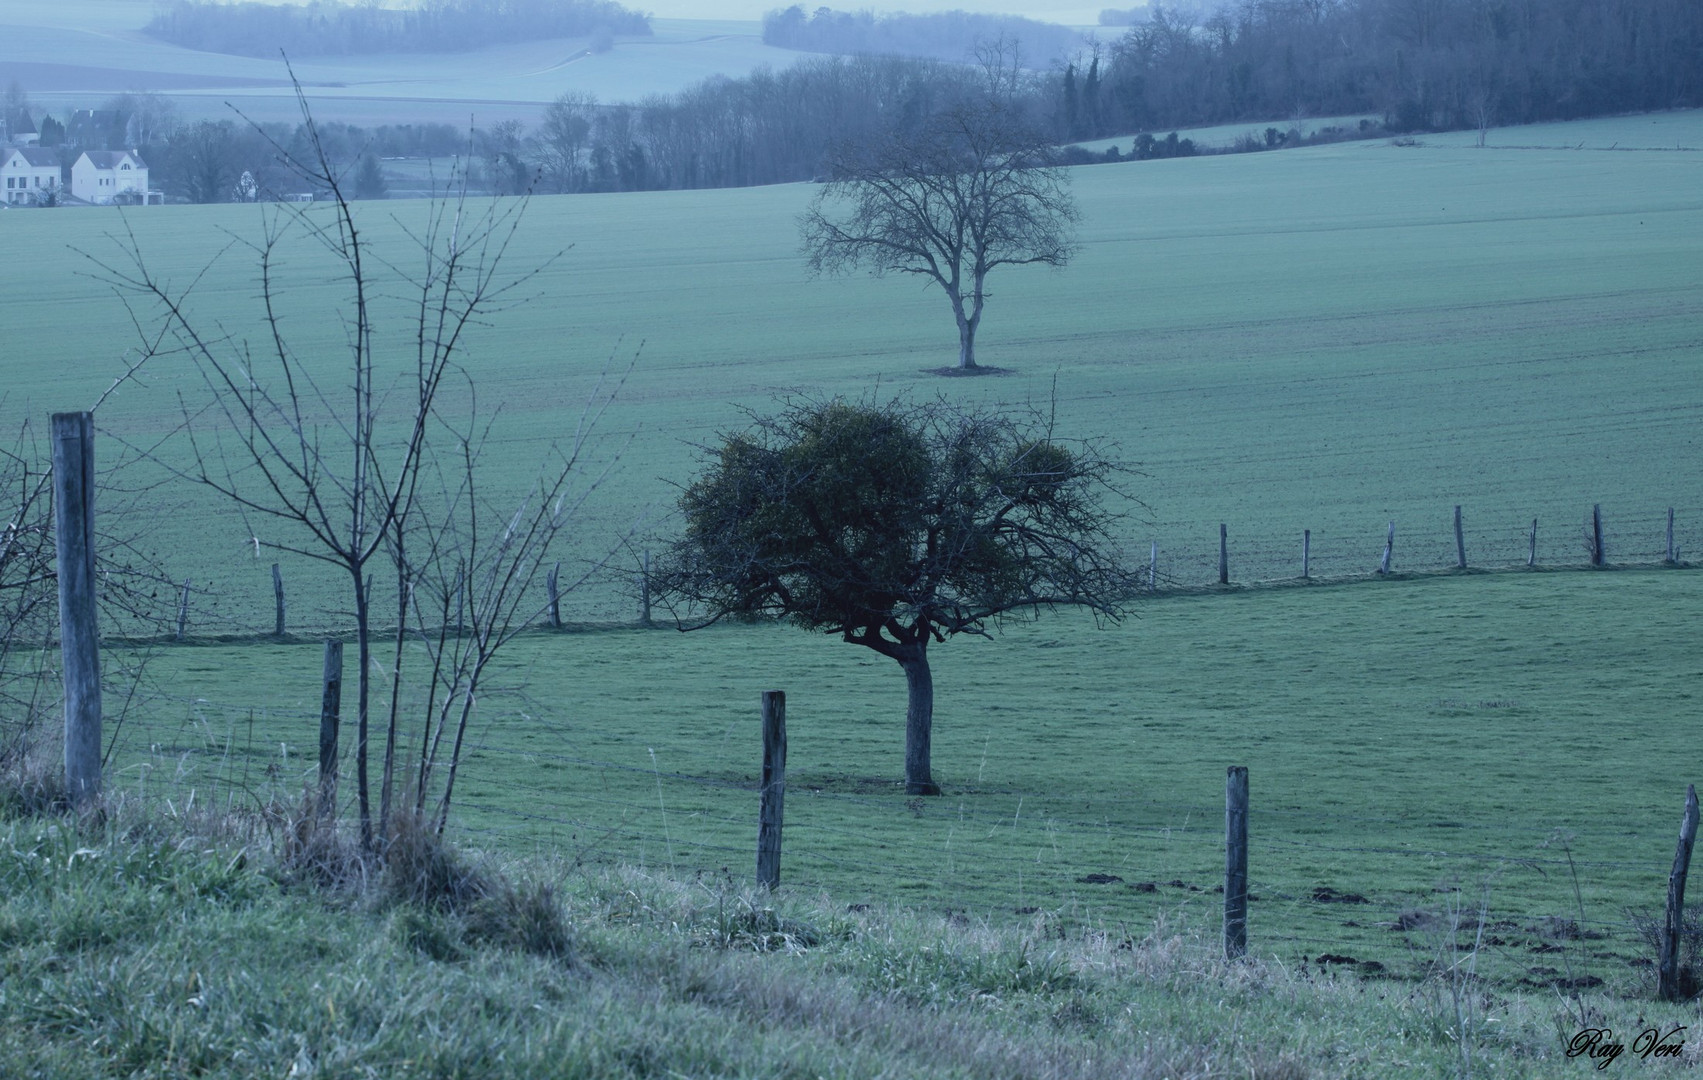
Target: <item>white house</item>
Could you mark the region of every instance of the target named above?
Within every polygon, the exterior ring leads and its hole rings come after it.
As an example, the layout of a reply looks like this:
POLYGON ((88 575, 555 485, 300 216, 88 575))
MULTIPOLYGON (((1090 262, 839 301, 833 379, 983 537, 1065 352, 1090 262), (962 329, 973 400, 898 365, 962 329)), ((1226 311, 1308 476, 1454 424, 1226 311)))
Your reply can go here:
POLYGON ((58 150, 49 148, 29 147, 0 147, 0 191, 0 197, 9 205, 29 205, 40 195, 60 188, 61 174, 58 150))
POLYGON ((148 167, 135 151, 84 151, 72 166, 71 193, 74 198, 95 204, 110 204, 121 193, 133 192, 135 201, 146 202, 149 182, 148 167))

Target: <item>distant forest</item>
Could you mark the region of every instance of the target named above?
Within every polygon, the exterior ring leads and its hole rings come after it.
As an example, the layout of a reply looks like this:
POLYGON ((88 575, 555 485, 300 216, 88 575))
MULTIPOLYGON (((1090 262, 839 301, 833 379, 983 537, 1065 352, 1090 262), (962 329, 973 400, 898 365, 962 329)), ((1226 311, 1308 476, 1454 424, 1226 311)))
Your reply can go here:
POLYGON ((1243 0, 1203 14, 1158 5, 1098 57, 1068 69, 1058 84, 1059 117, 1070 135, 1101 135, 1174 126, 1366 112, 1382 114, 1389 129, 1404 131, 1488 126, 1703 104, 1703 3, 1698 0, 1243 0))
POLYGON ((1045 67, 1079 52, 1086 45, 1080 34, 1066 27, 1019 17, 977 14, 961 11, 921 15, 898 13, 878 16, 869 11, 843 12, 820 7, 808 16, 802 6, 795 5, 784 10, 770 11, 763 19, 763 43, 773 46, 802 51, 843 54, 873 54, 922 57, 962 63, 972 59, 979 44, 1003 39, 1017 44, 1024 64, 1045 67))
POLYGON ((391 9, 369 4, 353 6, 319 0, 304 5, 286 4, 219 3, 206 0, 177 0, 165 6, 142 30, 151 36, 187 48, 240 55, 276 57, 280 49, 293 56, 349 54, 465 51, 493 45, 555 37, 651 34, 648 17, 610 0, 437 0, 415 8, 391 9))

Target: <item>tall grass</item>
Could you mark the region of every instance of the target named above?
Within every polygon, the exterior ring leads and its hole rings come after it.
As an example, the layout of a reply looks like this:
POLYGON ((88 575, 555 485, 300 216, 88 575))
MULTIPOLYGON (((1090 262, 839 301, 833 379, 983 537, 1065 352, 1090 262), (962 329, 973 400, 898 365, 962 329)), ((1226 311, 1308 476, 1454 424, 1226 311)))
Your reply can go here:
MULTIPOLYGON (((1462 1026, 1448 990, 1425 983, 1367 981, 1259 958, 1227 964, 1201 928, 1161 919, 1146 927, 1076 926, 1053 910, 1009 926, 893 905, 846 905, 829 894, 758 891, 708 876, 689 880, 627 868, 588 873, 541 860, 497 866, 442 849, 408 856, 426 890, 375 875, 364 891, 328 891, 291 874, 288 847, 260 814, 160 815, 117 804, 101 823, 13 815, 0 825, 0 1076, 275 1076, 754 1077, 883 1076, 1071 1078, 1443 1076, 1458 1072, 1464 1055, 1498 1076, 1554 1076, 1571 1016, 1544 994, 1470 984, 1479 1021, 1462 1026), (489 928, 520 929, 539 920, 571 929, 572 954, 489 928), (495 881, 529 881, 504 893, 495 881)), ((1585 1007, 1611 1023, 1684 1023, 1696 1010, 1596 997, 1585 1007)), ((436 843, 424 828, 409 843, 436 843)))

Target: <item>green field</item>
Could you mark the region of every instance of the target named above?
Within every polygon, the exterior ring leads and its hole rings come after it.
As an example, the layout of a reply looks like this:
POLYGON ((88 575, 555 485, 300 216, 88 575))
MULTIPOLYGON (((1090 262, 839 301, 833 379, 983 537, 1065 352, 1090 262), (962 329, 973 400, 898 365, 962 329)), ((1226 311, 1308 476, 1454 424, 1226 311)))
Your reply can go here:
MULTIPOLYGON (((788 690, 789 747, 785 883, 853 902, 899 901, 1001 922, 1036 908, 1091 927, 1215 926, 1222 867, 1224 766, 1251 768, 1252 932, 1258 950, 1292 961, 1329 952, 1410 975, 1427 963, 1449 905, 1487 910, 1496 940, 1485 973, 1542 982, 1544 967, 1631 985, 1646 950, 1627 914, 1659 908, 1686 783, 1698 780, 1690 744, 1703 665, 1688 629, 1703 593, 1692 570, 1468 575, 1154 600, 1125 626, 1101 631, 1076 618, 1050 619, 994 642, 960 641, 936 649, 936 766, 944 798, 907 801, 902 786, 903 680, 895 665, 844 644, 780 628, 539 634, 514 647, 502 692, 484 699, 461 792, 460 835, 477 847, 744 880, 752 868, 760 747, 756 704, 762 689, 788 690), (1579 920, 1592 938, 1556 937, 1548 920, 1579 920), (1315 901, 1325 887, 1365 902, 1315 901)), ((223 801, 306 784, 317 734, 317 645, 162 648, 148 666, 149 697, 126 724, 112 783, 120 792, 223 801)))
MULTIPOLYGON (((492 492, 519 489, 550 440, 564 436, 600 372, 640 358, 600 429, 614 479, 591 501, 570 554, 589 557, 635 526, 666 532, 670 484, 691 474, 694 446, 782 392, 939 394, 982 402, 1055 402, 1066 433, 1113 436, 1144 472, 1126 539, 1137 559, 1156 541, 1167 580, 1196 585, 1214 576, 1218 522, 1228 522, 1236 581, 1292 579, 1309 528, 1316 576, 1355 577, 1373 568, 1392 519, 1401 581, 1162 597, 1111 632, 1061 617, 992 642, 958 642, 937 650, 937 767, 949 796, 911 806, 898 793, 902 680, 879 658, 788 630, 749 628, 686 636, 635 630, 525 638, 483 708, 459 824, 477 844, 743 876, 750 860, 757 692, 787 688, 792 726, 787 878, 846 898, 901 898, 993 916, 1037 906, 1092 925, 1141 927, 1161 913, 1209 925, 1221 855, 1222 768, 1241 762, 1254 771, 1255 945, 1287 959, 1330 952, 1406 972, 1427 947, 1423 919, 1488 898, 1503 976, 1637 978, 1626 910, 1658 904, 1690 762, 1698 580, 1687 570, 1432 575, 1453 562, 1450 509, 1463 504, 1473 566, 1523 565, 1535 517, 1541 567, 1581 564, 1579 521, 1600 503, 1615 564, 1658 561, 1667 506, 1677 507, 1682 558, 1703 544, 1697 431, 1703 386, 1703 155, 1351 144, 1280 153, 1077 169, 1085 249, 1067 270, 995 277, 981 359, 1011 373, 977 380, 934 378, 956 346, 943 300, 897 279, 806 280, 793 232, 810 187, 536 199, 511 260, 523 269, 572 244, 532 285, 538 298, 478 333, 468 357, 482 407, 504 410, 488 466, 492 492), (1546 938, 1544 918, 1578 918, 1605 939, 1546 938), (1369 903, 1317 902, 1325 887, 1369 903), (1415 933, 1387 929, 1410 911, 1415 933)), ((160 648, 122 739, 116 789, 222 799, 296 786, 309 752, 319 656, 314 645, 160 648)), ((87 404, 112 381, 132 340, 122 308, 72 248, 111 253, 116 213, 0 213, 0 270, 3 425, 87 404)), ((197 581, 194 633, 251 633, 270 626, 270 580, 242 520, 176 486, 149 494, 141 512, 171 574, 197 581)), ((232 231, 252 236, 255 208, 167 208, 126 216, 150 260, 185 283, 232 231)), ((110 397, 98 417, 104 461, 166 433, 197 379, 165 362, 110 397)), ((334 385, 341 301, 307 247, 291 257, 287 325, 334 385)), ((234 251, 195 293, 202 317, 253 334, 255 274, 234 251)), ((347 625, 330 573, 285 560, 299 632, 347 625)), ((570 619, 630 620, 625 587, 604 581, 570 602, 570 619)), ((362 208, 374 241, 394 244, 415 206, 362 208)))
MULTIPOLYGON (((786 391, 911 393, 1003 402, 1046 401, 1053 393, 1067 433, 1112 436, 1147 475, 1135 485, 1147 508, 1127 530, 1136 559, 1158 541, 1161 575, 1185 584, 1215 577, 1217 524, 1228 523, 1234 580, 1297 575, 1301 532, 1311 529, 1315 575, 1359 574, 1376 566, 1388 521, 1397 522, 1396 568, 1421 569, 1452 564, 1451 509, 1461 503, 1473 565, 1524 564, 1531 519, 1538 518, 1540 564, 1580 563, 1579 525, 1594 503, 1604 507, 1611 561, 1651 561, 1662 555, 1666 507, 1676 507, 1681 555, 1703 545, 1703 465, 1695 441, 1703 391, 1703 156, 1692 154, 1344 145, 1270 154, 1079 168, 1085 249, 1067 270, 998 274, 981 338, 983 361, 1014 373, 980 380, 942 380, 923 373, 953 358, 953 329, 943 299, 902 279, 807 279, 792 225, 811 187, 537 198, 510 263, 522 270, 571 245, 535 282, 535 301, 502 315, 472 340, 468 359, 483 409, 503 408, 488 486, 520 483, 553 439, 564 437, 600 372, 640 359, 602 427, 604 454, 621 458, 578 533, 589 557, 647 515, 665 531, 671 486, 691 473, 695 445, 786 391)), ((0 214, 0 244, 34 256, 0 266, 6 394, 0 425, 93 402, 136 342, 122 307, 73 248, 117 259, 112 213, 0 214)), ((271 582, 242 522, 180 490, 169 494, 155 535, 175 577, 193 576, 213 599, 198 603, 194 625, 207 633, 269 628, 271 582)), ((161 207, 126 218, 152 262, 183 282, 218 249, 225 228, 251 236, 261 214, 253 208, 161 207)), ((109 399, 98 422, 113 438, 148 444, 177 420, 177 392, 198 392, 187 370, 161 363, 109 399)), ((334 378, 342 304, 304 243, 290 255, 289 320, 298 345, 334 378)), ((197 289, 197 311, 230 327, 256 326, 254 267, 232 251, 197 289)), ((345 624, 327 573, 285 561, 298 628, 345 624)), ((399 225, 418 222, 423 203, 364 208, 375 241, 398 253, 399 225)), ((631 618, 632 602, 611 586, 572 602, 572 619, 631 618)))

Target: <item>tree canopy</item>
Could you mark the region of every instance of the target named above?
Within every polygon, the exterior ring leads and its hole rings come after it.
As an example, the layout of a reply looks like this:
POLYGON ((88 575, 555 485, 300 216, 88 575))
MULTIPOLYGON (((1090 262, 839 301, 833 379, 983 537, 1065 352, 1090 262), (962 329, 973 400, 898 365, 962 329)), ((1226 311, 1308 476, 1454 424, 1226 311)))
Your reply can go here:
POLYGON ((1118 556, 1114 538, 1117 465, 1095 443, 1058 440, 1044 416, 975 410, 943 402, 852 402, 837 400, 788 403, 782 410, 724 438, 680 498, 685 529, 664 558, 658 585, 685 625, 701 626, 725 617, 774 617, 872 649, 901 663, 909 686, 906 768, 908 791, 937 794, 929 759, 933 693, 926 648, 961 633, 985 634, 1003 622, 1060 606, 1082 606, 1112 620, 1121 616, 1137 584, 1118 556))

